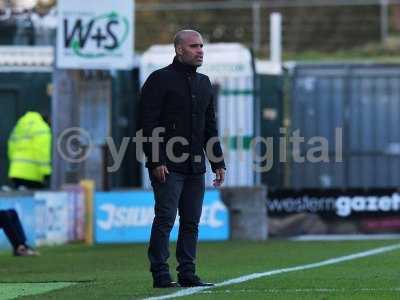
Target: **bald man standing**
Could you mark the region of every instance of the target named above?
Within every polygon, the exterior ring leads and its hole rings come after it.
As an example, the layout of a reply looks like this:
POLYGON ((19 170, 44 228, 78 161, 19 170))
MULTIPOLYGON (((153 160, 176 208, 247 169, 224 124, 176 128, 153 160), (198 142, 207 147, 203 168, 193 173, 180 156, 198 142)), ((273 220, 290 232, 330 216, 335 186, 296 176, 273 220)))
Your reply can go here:
POLYGON ((148 253, 153 280, 153 286, 157 288, 206 286, 212 284, 202 282, 195 272, 196 249, 198 236, 198 227, 200 219, 205 188, 205 152, 215 174, 214 187, 223 185, 225 174, 225 165, 217 131, 214 109, 214 99, 212 87, 208 77, 195 71, 203 62, 203 41, 200 33, 192 30, 181 30, 174 36, 175 56, 171 65, 154 72, 149 76, 142 89, 141 98, 141 111, 143 135, 151 141, 144 144, 144 151, 147 158, 146 163, 154 193, 155 203, 155 217, 153 222, 148 253), (178 263, 178 284, 172 280, 167 261, 169 257, 169 237, 178 211, 180 219, 176 255, 178 263))

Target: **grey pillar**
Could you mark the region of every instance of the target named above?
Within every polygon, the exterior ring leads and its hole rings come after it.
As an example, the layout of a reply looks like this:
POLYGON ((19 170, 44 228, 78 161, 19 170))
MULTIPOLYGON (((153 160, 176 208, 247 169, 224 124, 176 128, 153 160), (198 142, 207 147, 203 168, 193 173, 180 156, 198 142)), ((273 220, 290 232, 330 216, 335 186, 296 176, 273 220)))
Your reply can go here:
POLYGON ((105 164, 103 152, 105 148, 105 138, 111 136, 111 79, 105 72, 97 71, 67 70, 61 70, 55 69, 53 75, 52 120, 53 144, 53 160, 52 189, 59 189, 64 183, 76 183, 82 179, 91 179, 95 181, 96 189, 103 189, 106 175, 104 172, 105 164))
POLYGON ((230 240, 252 240, 259 241, 266 240, 268 236, 267 223, 267 217, 266 200, 267 190, 265 186, 256 186, 252 187, 229 187, 221 189, 221 194, 222 200, 229 210, 230 228, 230 240))

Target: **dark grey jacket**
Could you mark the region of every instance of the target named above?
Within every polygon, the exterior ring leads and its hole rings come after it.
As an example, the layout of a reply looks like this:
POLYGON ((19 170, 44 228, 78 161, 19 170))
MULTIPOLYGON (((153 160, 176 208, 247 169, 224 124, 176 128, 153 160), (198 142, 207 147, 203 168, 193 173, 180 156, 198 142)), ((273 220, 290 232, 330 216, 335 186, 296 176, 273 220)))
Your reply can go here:
POLYGON ((151 169, 163 164, 167 166, 169 170, 181 173, 194 174, 205 173, 205 153, 207 143, 210 139, 218 141, 213 144, 211 152, 207 153, 209 160, 213 156, 219 159, 210 162, 213 171, 218 168, 225 168, 221 146, 219 142, 214 110, 214 97, 212 88, 209 78, 205 75, 196 72, 196 68, 179 62, 176 57, 171 65, 153 72, 146 81, 142 89, 140 102, 141 124, 144 137, 151 137, 154 129, 159 126, 165 129, 165 133, 160 135, 164 140, 160 145, 160 154, 158 159, 152 156, 154 152, 151 143, 145 143, 144 150, 147 160, 146 167, 151 169), (182 137, 187 140, 188 144, 175 143, 171 149, 175 157, 182 158, 186 152, 189 158, 181 162, 173 162, 167 154, 167 142, 175 137, 182 137))

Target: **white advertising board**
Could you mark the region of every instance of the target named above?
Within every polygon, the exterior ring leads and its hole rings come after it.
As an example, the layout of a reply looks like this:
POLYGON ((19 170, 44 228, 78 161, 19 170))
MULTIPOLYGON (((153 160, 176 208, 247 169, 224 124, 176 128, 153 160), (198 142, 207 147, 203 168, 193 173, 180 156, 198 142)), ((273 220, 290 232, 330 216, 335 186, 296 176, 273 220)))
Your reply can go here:
POLYGON ((134 1, 118 0, 87 0, 83 1, 79 0, 58 0, 57 51, 57 56, 56 63, 58 68, 65 69, 130 69, 132 65, 134 44, 133 46, 134 22, 134 1))
POLYGON ((68 233, 69 223, 74 221, 69 219, 68 202, 69 198, 67 192, 56 192, 45 191, 41 192, 37 192, 33 195, 36 200, 35 208, 36 212, 36 245, 47 245, 64 244, 68 242, 68 233))

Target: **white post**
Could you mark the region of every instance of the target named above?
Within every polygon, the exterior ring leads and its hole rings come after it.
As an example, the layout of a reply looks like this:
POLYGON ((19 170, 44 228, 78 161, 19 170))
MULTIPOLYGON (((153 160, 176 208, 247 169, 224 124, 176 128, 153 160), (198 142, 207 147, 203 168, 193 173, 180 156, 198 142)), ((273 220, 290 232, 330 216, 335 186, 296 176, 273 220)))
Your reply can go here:
POLYGON ((274 63, 280 66, 281 65, 282 57, 282 27, 281 22, 282 24, 282 18, 280 13, 272 13, 270 16, 270 60, 274 63))
POLYGON ((388 8, 389 3, 388 0, 381 0, 380 3, 381 8, 380 11, 380 19, 381 35, 381 39, 383 45, 386 41, 387 41, 389 28, 389 6, 388 8))
POLYGON ((133 48, 133 54, 137 53, 136 52, 135 46, 137 45, 136 42, 135 37, 136 39, 136 0, 133 0, 132 2, 133 8, 132 15, 133 13, 132 20, 132 27, 133 25, 132 31, 132 35, 133 35, 132 39, 133 45, 132 50, 133 48))
POLYGON ((261 29, 261 6, 259 1, 255 2, 253 2, 252 7, 253 28, 253 50, 257 53, 260 49, 260 45, 261 33, 260 35, 261 29))

